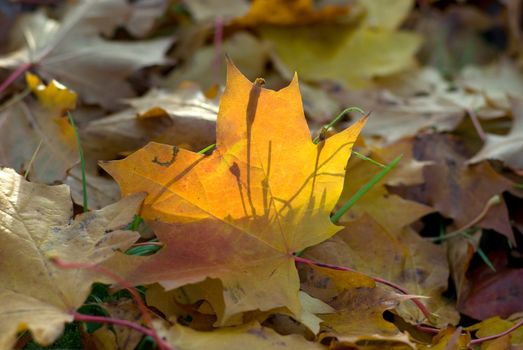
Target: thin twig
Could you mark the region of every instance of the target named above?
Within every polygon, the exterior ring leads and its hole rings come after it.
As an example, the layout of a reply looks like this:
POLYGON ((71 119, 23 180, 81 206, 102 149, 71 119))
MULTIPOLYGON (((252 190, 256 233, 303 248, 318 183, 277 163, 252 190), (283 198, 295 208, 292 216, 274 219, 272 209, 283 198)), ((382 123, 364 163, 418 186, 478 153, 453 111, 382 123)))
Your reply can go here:
MULTIPOLYGON (((341 271, 360 272, 356 270, 348 267, 330 264, 319 262, 301 257, 298 256, 294 256, 294 260, 299 263, 302 263, 310 265, 314 265, 341 271)), ((407 290, 393 282, 377 277, 370 276, 374 281, 381 284, 386 285, 406 295, 411 295, 407 290)), ((431 315, 429 311, 426 307, 418 298, 414 297, 411 300, 420 310, 425 317, 429 320, 431 315)))

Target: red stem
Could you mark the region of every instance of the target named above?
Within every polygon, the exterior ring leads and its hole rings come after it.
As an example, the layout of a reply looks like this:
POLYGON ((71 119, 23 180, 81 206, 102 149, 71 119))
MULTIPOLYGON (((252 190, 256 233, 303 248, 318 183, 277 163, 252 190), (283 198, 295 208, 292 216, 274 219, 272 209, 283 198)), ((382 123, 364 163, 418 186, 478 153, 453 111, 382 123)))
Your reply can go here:
POLYGON ((523 325, 523 320, 520 320, 520 321, 510 328, 500 333, 494 335, 488 336, 481 338, 475 339, 470 342, 470 344, 476 344, 481 343, 485 341, 496 339, 505 335, 509 334, 517 329, 523 325))
POLYGON ((0 86, 0 93, 1 93, 10 85, 21 75, 29 69, 29 68, 34 64, 30 62, 22 64, 18 67, 4 80, 0 86))
POLYGON ((52 260, 58 267, 69 269, 88 269, 96 271, 109 277, 121 285, 130 292, 130 293, 141 312, 145 323, 152 331, 152 336, 162 350, 166 350, 168 349, 163 347, 161 338, 157 334, 152 325, 152 320, 148 309, 143 302, 143 301, 134 287, 128 282, 126 280, 115 274, 110 270, 102 266, 96 264, 67 262, 53 256, 52 260))
MULTIPOLYGON (((301 263, 338 270, 342 271, 359 272, 357 270, 347 267, 335 265, 319 262, 301 257, 297 256, 293 256, 294 260, 299 263, 301 263)), ((375 282, 383 284, 393 288, 405 295, 410 295, 407 290, 400 286, 390 281, 383 279, 379 277, 371 277, 375 282)), ((420 310, 425 317, 430 321, 430 313, 426 306, 421 302, 419 298, 413 297, 411 300, 420 310)))

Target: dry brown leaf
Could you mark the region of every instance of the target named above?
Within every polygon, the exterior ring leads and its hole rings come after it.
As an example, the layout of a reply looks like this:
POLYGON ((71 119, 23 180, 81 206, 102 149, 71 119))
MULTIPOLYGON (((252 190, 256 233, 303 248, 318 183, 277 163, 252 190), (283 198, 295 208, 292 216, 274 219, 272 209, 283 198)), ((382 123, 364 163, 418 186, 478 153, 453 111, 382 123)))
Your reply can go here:
POLYGON ((76 94, 54 80, 46 86, 35 76, 30 73, 27 77, 28 84, 37 97, 37 102, 31 97, 15 96, 12 101, 4 105, 4 110, 0 112, 0 165, 11 167, 20 172, 28 173, 28 176, 31 180, 50 184, 65 179, 67 169, 71 169, 79 159, 77 143, 73 128, 69 123, 64 111, 74 108, 76 101, 76 94))
POLYGON ((411 137, 423 130, 451 131, 455 129, 460 123, 468 111, 473 110, 480 118, 491 118, 504 116, 505 112, 488 106, 484 96, 478 93, 468 92, 463 89, 454 88, 433 68, 423 68, 397 74, 389 77, 376 80, 374 89, 358 90, 343 90, 337 89, 332 92, 344 107, 355 105, 371 113, 368 126, 363 134, 382 137, 388 144, 405 137, 411 137))
POLYGON ((210 99, 205 96, 197 85, 190 83, 184 83, 172 92, 154 89, 142 97, 126 100, 131 108, 89 123, 81 132, 84 146, 88 152, 97 155, 97 159, 106 160, 115 159, 121 154, 133 151, 143 146, 150 141, 162 142, 179 145, 197 151, 215 142, 215 133, 216 117, 218 110, 218 99, 210 99))
POLYGON ((48 17, 41 12, 27 15, 19 19, 14 33, 24 33, 29 39, 28 45, 17 37, 12 39, 13 52, 0 59, 0 66, 6 68, 14 68, 26 63, 34 63, 39 74, 48 79, 58 79, 81 95, 84 100, 91 103, 98 103, 107 108, 114 108, 120 105, 120 98, 135 96, 134 91, 125 79, 133 72, 142 67, 166 62, 164 55, 172 40, 170 38, 136 42, 110 41, 101 38, 98 33, 110 31, 122 21, 122 15, 117 2, 102 0, 84 0, 64 14, 64 19, 62 23, 48 17))
POLYGON ((510 100, 512 111, 513 124, 510 132, 506 135, 487 134, 485 142, 482 149, 467 162, 474 164, 489 159, 495 159, 503 161, 504 164, 513 169, 519 171, 523 171, 523 157, 521 156, 523 151, 523 99, 519 98, 511 98, 510 100))
MULTIPOLYGON (((365 195, 355 203, 347 213, 343 216, 342 220, 354 220, 360 218, 365 215, 370 215, 373 219, 391 232, 399 232, 405 226, 434 211, 431 207, 410 200, 406 200, 395 194, 391 194, 387 189, 383 183, 378 183, 365 193, 365 195)), ((344 187, 339 202, 344 203, 374 176, 380 171, 379 167, 367 161, 354 157, 348 163, 344 187)), ((378 158, 378 161, 385 161, 378 158)))
POLYGON ((169 328, 157 323, 157 329, 160 336, 165 337, 170 344, 180 350, 198 350, 202 349, 215 350, 243 350, 247 348, 251 350, 283 349, 302 350, 318 350, 325 349, 322 345, 305 340, 301 335, 280 335, 273 330, 262 326, 258 323, 254 322, 242 326, 223 328, 209 332, 199 332, 187 327, 176 325, 169 328))
POLYGON ((454 220, 450 230, 455 230, 463 227, 473 222, 477 227, 493 229, 503 234, 510 240, 515 243, 506 205, 502 198, 499 198, 499 203, 492 206, 479 222, 475 222, 493 196, 500 195, 505 191, 514 192, 514 187, 512 182, 495 171, 486 161, 472 166, 466 166, 467 152, 459 139, 448 135, 436 134, 419 136, 414 143, 414 151, 417 159, 434 162, 424 168, 425 184, 417 187, 416 192, 412 190, 409 198, 413 198, 420 202, 428 204, 438 210, 441 214, 454 220))
POLYGON ((442 248, 420 238, 410 227, 398 232, 389 230, 385 227, 380 225, 368 215, 364 215, 360 219, 350 222, 345 229, 329 240, 306 250, 304 256, 314 260, 353 268, 360 272, 373 276, 377 276, 393 282, 405 288, 410 294, 429 297, 422 301, 433 315, 433 320, 426 320, 417 307, 410 301, 404 301, 396 310, 406 321, 416 324, 423 322, 432 322, 438 326, 457 323, 458 316, 453 306, 440 295, 447 289, 447 281, 449 274, 444 252, 442 248))
POLYGON ((170 89, 175 88, 183 81, 190 81, 197 82, 205 91, 216 84, 223 85, 225 82, 225 71, 221 62, 222 58, 225 54, 231 58, 242 72, 249 78, 253 80, 264 75, 264 71, 265 65, 269 58, 269 51, 266 44, 247 32, 238 32, 225 39, 222 45, 222 52, 216 52, 215 46, 205 46, 198 48, 192 57, 187 60, 186 64, 175 70, 161 83, 162 86, 170 89), (216 62, 217 57, 221 60, 216 62))
POLYGON ((138 237, 137 233, 119 230, 131 221, 144 196, 140 194, 125 198, 119 202, 101 210, 79 215, 71 223, 72 207, 68 186, 49 186, 27 182, 12 169, 1 169, 0 174, 0 220, 2 224, 0 231, 0 277, 2 281, 0 288, 0 348, 9 349, 14 343, 18 332, 28 330, 39 344, 47 345, 53 342, 62 332, 65 323, 73 320, 72 312, 82 304, 90 291, 92 283, 97 281, 111 283, 106 278, 91 270, 76 270, 62 269, 54 265, 49 258, 57 256, 67 261, 93 263, 99 263, 111 257, 117 249, 127 249, 138 237))
POLYGON ((467 67, 462 71, 461 76, 458 80, 458 84, 464 88, 484 95, 488 102, 494 106, 507 112, 511 110, 511 104, 509 100, 510 96, 518 97, 523 95, 523 73, 520 68, 514 63, 506 59, 503 59, 496 63, 489 66, 481 67, 471 66, 467 67))

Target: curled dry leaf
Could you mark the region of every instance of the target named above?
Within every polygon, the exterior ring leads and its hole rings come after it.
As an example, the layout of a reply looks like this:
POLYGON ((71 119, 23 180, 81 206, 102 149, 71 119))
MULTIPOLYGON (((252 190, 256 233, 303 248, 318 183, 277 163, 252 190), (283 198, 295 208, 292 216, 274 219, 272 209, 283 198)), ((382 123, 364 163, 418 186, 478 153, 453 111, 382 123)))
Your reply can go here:
POLYGON ((331 223, 329 216, 340 194, 347 158, 366 119, 318 144, 313 144, 305 119, 296 77, 287 88, 278 91, 268 90, 248 80, 229 62, 227 86, 221 101, 217 124, 217 148, 209 157, 172 146, 151 143, 123 160, 103 164, 104 168, 118 181, 123 195, 144 190, 148 193, 141 214, 150 224, 165 247, 125 275, 134 283, 151 283, 159 281, 167 290, 208 278, 219 278, 223 284, 224 311, 220 315, 224 320, 243 311, 259 309, 263 311, 285 306, 295 315, 300 315, 300 304, 298 296, 299 282, 292 254, 322 241, 333 235, 340 228, 331 223))
POLYGON ((8 104, 7 108, 0 112, 0 165, 11 167, 20 172, 28 173, 31 180, 50 184, 64 179, 67 171, 79 160, 77 144, 73 127, 69 123, 64 111, 74 108, 76 104, 76 94, 53 79, 46 87, 36 75, 28 74, 26 78, 29 87, 37 97, 37 102, 31 97, 15 96, 12 103, 8 104))
POLYGON ((53 342, 62 333, 65 323, 73 320, 72 312, 82 304, 90 291, 92 283, 97 281, 111 283, 106 278, 91 270, 71 270, 58 268, 49 258, 59 257, 67 261, 91 263, 100 263, 111 257, 117 249, 127 249, 138 237, 137 233, 119 230, 131 221, 143 198, 142 194, 133 195, 101 210, 79 215, 71 223, 72 205, 68 187, 64 185, 56 186, 49 186, 27 182, 12 169, 0 169, 0 220, 2 224, 0 231, 0 279, 3 283, 0 287, 0 348, 9 349, 14 343, 18 332, 28 330, 39 344, 47 345, 53 342))
POLYGON ((523 149, 523 99, 519 98, 511 98, 510 100, 512 111, 513 124, 510 132, 506 135, 487 134, 485 142, 482 149, 473 157, 467 162, 474 164, 489 159, 495 159, 503 161, 504 164, 513 169, 519 171, 523 171, 523 157, 521 157, 523 149))

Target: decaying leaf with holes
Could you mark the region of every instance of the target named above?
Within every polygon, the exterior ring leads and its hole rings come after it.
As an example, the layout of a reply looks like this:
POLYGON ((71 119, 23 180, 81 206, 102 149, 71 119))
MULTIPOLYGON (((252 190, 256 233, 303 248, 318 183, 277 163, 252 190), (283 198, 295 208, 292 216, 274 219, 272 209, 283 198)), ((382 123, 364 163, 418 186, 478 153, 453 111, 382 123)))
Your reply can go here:
POLYGON ((103 167, 117 180, 124 195, 136 192, 148 192, 141 213, 166 247, 125 275, 134 283, 160 282, 167 290, 208 278, 219 278, 223 284, 224 309, 220 316, 225 321, 233 315, 249 310, 268 310, 279 307, 286 307, 295 315, 300 315, 299 281, 292 253, 321 242, 335 234, 340 228, 331 222, 329 216, 341 192, 347 159, 365 121, 361 120, 351 127, 316 145, 312 141, 304 116, 297 78, 293 79, 289 86, 278 91, 263 88, 259 80, 252 84, 229 62, 227 85, 220 104, 217 125, 217 148, 209 157, 167 145, 151 143, 123 160, 105 163, 103 167))
POLYGON ((111 257, 117 249, 127 249, 138 237, 138 233, 120 230, 131 221, 143 198, 143 194, 137 194, 126 198, 101 210, 79 215, 71 222, 73 210, 69 190, 66 185, 52 186, 27 182, 13 170, 5 168, 0 170, 0 256, 0 302, 2 306, 0 310, 0 349, 8 349, 15 344, 17 333, 26 330, 30 331, 35 341, 42 345, 49 345, 61 335, 65 323, 73 321, 72 312, 82 304, 89 293, 93 283, 97 281, 111 283, 108 279, 91 270, 63 269, 52 263, 50 257, 59 257, 67 261, 97 264, 111 257))

